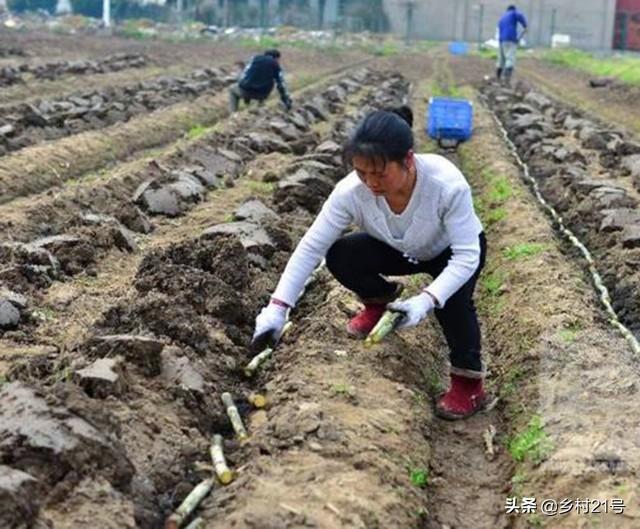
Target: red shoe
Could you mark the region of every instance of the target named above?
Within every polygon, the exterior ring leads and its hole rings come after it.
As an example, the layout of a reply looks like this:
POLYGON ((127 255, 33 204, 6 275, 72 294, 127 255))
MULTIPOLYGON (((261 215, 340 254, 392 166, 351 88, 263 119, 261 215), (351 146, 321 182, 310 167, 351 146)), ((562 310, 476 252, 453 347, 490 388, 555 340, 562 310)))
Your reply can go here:
POLYGON ((445 419, 453 420, 462 419, 470 416, 483 409, 486 398, 486 394, 483 387, 483 382, 481 378, 471 378, 451 373, 451 385, 448 391, 441 397, 436 406, 435 411, 438 416, 445 419))
POLYGON ((375 326, 382 316, 386 309, 386 304, 365 304, 364 309, 357 313, 347 324, 347 332, 352 336, 359 338, 365 338, 375 326))

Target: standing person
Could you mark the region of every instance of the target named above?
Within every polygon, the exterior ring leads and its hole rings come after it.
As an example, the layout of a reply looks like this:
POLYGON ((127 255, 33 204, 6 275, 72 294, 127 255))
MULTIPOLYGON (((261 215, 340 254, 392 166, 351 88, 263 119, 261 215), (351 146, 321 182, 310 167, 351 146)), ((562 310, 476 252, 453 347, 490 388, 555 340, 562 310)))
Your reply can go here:
POLYGON ((433 310, 444 333, 450 352, 450 388, 437 402, 436 414, 449 419, 465 418, 480 410, 486 397, 483 385, 484 372, 480 356, 480 333, 473 298, 474 286, 485 261, 486 243, 481 223, 474 210, 470 187, 457 167, 445 158, 434 154, 415 154, 413 150, 412 113, 406 106, 394 112, 376 111, 366 116, 345 145, 345 158, 355 169, 338 183, 290 258, 269 303, 256 318, 254 344, 268 337, 278 341, 290 309, 295 305, 306 280, 324 256, 329 270, 340 283, 358 296, 365 307, 347 323, 347 333, 362 338, 370 332, 387 308, 404 312, 400 328, 416 326, 433 310), (417 295, 398 301, 403 286, 384 278, 389 275, 410 275, 427 272, 435 279, 417 295), (361 231, 341 236, 351 223, 356 224, 361 231))
POLYGON ((500 19, 498 24, 499 40, 499 47, 497 63, 496 76, 499 82, 503 78, 507 85, 510 84, 511 77, 515 66, 517 46, 527 31, 527 21, 524 15, 516 9, 516 5, 510 5, 504 14, 500 19), (518 23, 523 27, 522 33, 518 34, 518 23))
POLYGON ((237 82, 230 87, 230 112, 238 111, 239 100, 242 98, 247 104, 252 100, 257 100, 261 104, 269 96, 275 84, 285 107, 290 110, 292 104, 284 78, 284 73, 280 65, 280 52, 276 49, 266 51, 261 55, 254 56, 248 66, 244 68, 237 82))

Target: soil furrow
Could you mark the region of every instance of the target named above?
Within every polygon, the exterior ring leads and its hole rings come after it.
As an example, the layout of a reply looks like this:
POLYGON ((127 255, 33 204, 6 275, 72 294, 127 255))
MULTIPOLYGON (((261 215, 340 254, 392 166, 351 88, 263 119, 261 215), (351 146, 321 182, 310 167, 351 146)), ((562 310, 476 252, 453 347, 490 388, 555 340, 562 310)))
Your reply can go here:
MULTIPOLYGON (((432 448, 429 464, 431 488, 427 505, 429 515, 424 526, 429 529, 477 527, 475 528, 507 528, 509 524, 503 508, 505 495, 513 470, 513 465, 508 454, 500 447, 500 441, 508 430, 508 423, 500 407, 494 406, 496 395, 490 394, 488 401, 491 409, 482 412, 464 421, 450 422, 436 418, 430 412, 427 429, 429 442, 432 448)), ((435 319, 431 318, 429 327, 420 327, 416 333, 420 341, 425 344, 422 354, 426 354, 430 359, 422 373, 424 390, 433 403, 446 388, 449 375, 448 349, 435 319)), ((434 65, 433 78, 418 85, 414 98, 414 107, 419 115, 427 115, 428 100, 431 95, 460 97, 460 93, 471 94, 471 89, 456 82, 458 78, 448 58, 441 53, 434 65)), ((420 152, 439 152, 461 168, 476 192, 473 171, 467 171, 464 158, 454 149, 443 150, 423 133, 420 152)), ((490 366, 494 360, 494 352, 486 345, 487 335, 483 332, 483 361, 490 366)), ((485 328, 486 322, 480 313, 481 327, 485 328)), ((489 371, 488 383, 493 385, 492 372, 489 371)), ((494 240, 488 236, 488 245, 490 250, 494 240)), ((474 136, 471 145, 479 140, 474 136)))
POLYGON ((77 92, 67 97, 54 100, 44 100, 36 101, 31 104, 20 104, 0 108, 0 118, 2 134, 0 138, 0 148, 4 149, 3 154, 23 149, 32 145, 113 125, 122 122, 126 122, 136 115, 143 114, 206 94, 219 92, 236 79, 236 74, 231 74, 223 68, 206 68, 191 72, 183 77, 173 77, 163 76, 138 83, 86 92, 77 92))
POLYGON ((590 87, 588 74, 550 65, 535 60, 522 62, 520 69, 523 78, 529 80, 537 86, 539 90, 551 97, 562 100, 566 104, 573 105, 578 109, 599 117, 603 121, 616 124, 617 127, 624 127, 636 134, 640 134, 640 116, 636 102, 640 96, 640 88, 620 83, 610 88, 595 89, 590 87))
POLYGON ((486 268, 480 305, 485 327, 485 335, 492 362, 489 367, 496 392, 500 397, 499 408, 508 420, 506 431, 498 432, 498 441, 517 462, 510 489, 505 487, 505 509, 507 497, 537 497, 538 510, 528 516, 515 514, 509 517, 509 527, 521 528, 544 523, 545 527, 579 527, 583 523, 575 510, 561 516, 545 516, 540 510, 541 500, 611 499, 618 498, 627 503, 628 517, 608 513, 602 520, 604 527, 633 528, 638 491, 631 485, 637 478, 640 450, 622 440, 638 427, 631 411, 640 397, 633 382, 638 370, 629 354, 628 344, 607 322, 579 262, 566 257, 564 244, 555 238, 548 223, 519 177, 519 170, 510 157, 487 112, 478 104, 476 110, 476 136, 462 151, 463 162, 479 197, 479 202, 492 244, 492 255, 486 268), (525 434, 538 440, 527 450, 521 450, 525 434), (518 253, 524 243, 539 250, 518 253))
MULTIPOLYGON (((14 217, 11 225, 16 234, 23 232, 23 243, 5 242, 2 246, 8 268, 2 271, 4 280, 14 284, 12 288, 26 295, 34 294, 54 281, 78 274, 89 278, 94 275, 103 255, 115 250, 135 253, 140 245, 149 244, 144 235, 139 246, 131 232, 150 233, 153 240, 162 240, 165 230, 170 230, 169 240, 177 235, 176 224, 185 226, 187 230, 194 230, 193 218, 163 221, 159 217, 153 224, 134 202, 134 192, 141 183, 167 192, 170 204, 174 199, 178 209, 170 213, 163 209, 151 209, 150 214, 182 215, 207 198, 205 189, 221 189, 214 197, 223 203, 227 194, 230 200, 251 191, 252 187, 243 182, 241 193, 223 188, 236 185, 234 180, 245 171, 254 179, 277 174, 279 165, 293 152, 305 152, 317 145, 317 133, 310 130, 309 125, 340 109, 345 97, 358 88, 359 84, 349 81, 344 88, 329 90, 321 87, 299 94, 301 107, 296 112, 275 117, 264 111, 240 114, 207 136, 191 142, 131 171, 117 172, 113 178, 100 186, 90 184, 84 187, 84 193, 74 192, 65 201, 56 198, 47 205, 42 203, 33 211, 23 212, 22 223, 14 217), (38 255, 48 254, 49 267, 34 268, 38 255), (262 156, 266 147, 281 150, 280 154, 262 156), (44 222, 46 235, 28 230, 42 230, 44 222), (301 105, 307 106, 320 114, 315 115, 301 105), (34 247, 42 247, 42 240, 47 245, 36 251, 34 247), (240 153, 228 158, 234 150, 240 153)), ((297 167, 297 178, 310 178, 313 187, 313 172, 325 173, 329 167, 313 160, 305 162, 303 157, 297 167), (300 172, 308 162, 311 174, 300 172)), ((273 187, 271 183, 253 181, 255 192, 273 187)), ((330 149, 317 157, 330 161, 336 159, 330 149)), ((140 193, 140 206, 148 209, 147 192, 140 193)))
POLYGON ((640 163, 640 144, 621 132, 601 125, 571 111, 526 87, 518 91, 488 89, 489 99, 507 129, 521 156, 538 182, 543 195, 563 217, 563 221, 583 242, 593 255, 596 266, 612 298, 612 305, 622 322, 638 337, 640 326, 640 306, 637 301, 640 284, 636 263, 640 246, 640 215, 636 212, 640 199, 640 163), (507 98, 501 103, 499 97, 507 98))
MULTIPOLYGON (((51 405, 61 422, 72 412, 99 428, 100 433, 93 434, 105 457, 94 459, 100 477, 68 476, 66 491, 47 491, 43 515, 60 527, 71 527, 99 505, 104 519, 93 523, 107 524, 110 516, 117 516, 122 526, 152 527, 204 473, 194 462, 207 460, 207 440, 213 431, 229 434, 229 426, 217 398, 222 390, 231 390, 241 397, 248 389, 236 372, 247 358, 245 344, 254 312, 273 286, 283 249, 290 252, 289 237, 301 235, 292 230, 301 212, 285 216, 287 231, 277 223, 269 231, 277 242, 275 248, 244 249, 239 238, 223 235, 194 240, 195 224, 184 225, 186 239, 179 243, 166 222, 165 248, 149 245, 135 275, 127 271, 132 290, 115 300, 73 350, 65 349, 55 361, 46 356, 24 362, 23 368, 12 369, 11 379, 48 383, 51 405), (116 385, 95 386, 95 379, 81 368, 101 359, 114 359, 110 367, 119 377, 116 385), (98 337, 113 331, 156 335, 150 339, 119 337, 105 345, 98 337), (107 424, 116 425, 119 441, 102 434, 107 424)), ((22 401, 27 411, 40 398, 19 381, 6 385, 5 392, 22 401)), ((227 196, 219 205, 209 203, 209 215, 229 215, 230 203, 227 196)), ((303 192, 279 196, 287 212, 292 195, 309 207, 316 207, 303 192)), ((64 445, 59 460, 61 471, 78 462, 64 445)), ((239 464, 243 452, 235 453, 234 443, 228 444, 230 463, 239 464)), ((4 458, 4 462, 26 469, 19 458, 4 458)), ((41 477, 43 488, 47 486, 37 464, 27 469, 41 477)), ((76 441, 88 452, 95 450, 80 437, 76 441)), ((329 87, 325 92, 328 99, 338 89, 329 87)), ((7 428, 17 419, 11 414, 7 428)), ((318 153, 319 159, 326 159, 326 154, 318 153)))
MULTIPOLYGON (((225 90, 224 94, 202 96, 190 103, 183 103, 155 111, 146 116, 136 117, 127 123, 115 125, 99 131, 90 131, 43 145, 38 145, 0 159, 0 204, 25 195, 36 193, 75 177, 79 177, 108 164, 124 160, 139 151, 163 145, 177 139, 186 131, 195 126, 207 127, 228 115, 228 97, 225 90)), ((294 91, 350 69, 365 64, 368 60, 358 61, 322 72, 320 76, 301 77, 291 85, 294 91)))
POLYGON ((93 61, 86 60, 82 61, 65 61, 61 60, 37 64, 24 63, 11 66, 6 66, 0 69, 0 86, 8 86, 18 83, 25 83, 29 79, 46 79, 51 80, 61 76, 74 75, 82 75, 114 72, 132 68, 141 68, 147 65, 147 59, 141 55, 124 53, 112 55, 93 61))

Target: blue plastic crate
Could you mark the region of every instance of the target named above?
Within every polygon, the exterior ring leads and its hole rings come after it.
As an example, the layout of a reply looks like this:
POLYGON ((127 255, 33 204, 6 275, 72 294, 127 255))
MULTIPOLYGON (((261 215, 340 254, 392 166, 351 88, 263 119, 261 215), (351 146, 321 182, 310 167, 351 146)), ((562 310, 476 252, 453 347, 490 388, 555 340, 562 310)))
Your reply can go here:
POLYGON ((434 97, 429 99, 427 127, 427 132, 429 136, 437 140, 450 140, 463 141, 468 139, 472 136, 473 107, 471 102, 465 99, 455 99, 440 97, 434 97))
POLYGON ((469 44, 466 42, 462 42, 458 41, 449 43, 448 48, 449 52, 454 55, 466 55, 469 50, 469 44))

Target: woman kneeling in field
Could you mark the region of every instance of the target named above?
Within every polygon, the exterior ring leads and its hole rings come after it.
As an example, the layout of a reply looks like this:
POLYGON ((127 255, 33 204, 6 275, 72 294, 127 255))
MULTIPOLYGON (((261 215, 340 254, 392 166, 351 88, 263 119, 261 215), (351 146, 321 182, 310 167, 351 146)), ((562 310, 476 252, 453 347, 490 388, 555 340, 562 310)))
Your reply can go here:
POLYGON ((269 304, 263 308, 256 320, 254 341, 269 337, 277 341, 286 322, 288 310, 294 306, 307 278, 324 256, 329 270, 341 284, 356 294, 365 307, 347 323, 347 332, 361 338, 369 333, 387 308, 404 313, 399 329, 417 325, 433 310, 446 338, 450 351, 450 387, 436 404, 436 413, 443 418, 458 419, 468 417, 482 408, 486 396, 483 386, 484 372, 481 361, 480 333, 473 297, 475 283, 485 261, 486 243, 481 223, 474 211, 470 186, 455 165, 440 155, 413 153, 412 111, 407 106, 389 111, 374 111, 364 118, 345 145, 345 158, 355 169, 338 183, 315 220, 292 254, 269 304), (398 301, 403 286, 384 277, 418 274, 427 273, 435 279, 418 295, 398 301), (344 232, 353 222, 361 231, 343 236, 344 232))

